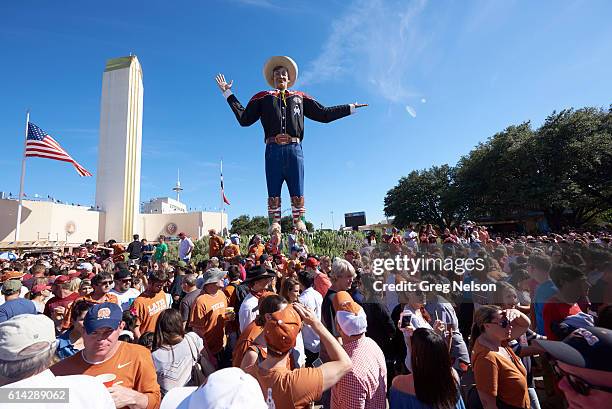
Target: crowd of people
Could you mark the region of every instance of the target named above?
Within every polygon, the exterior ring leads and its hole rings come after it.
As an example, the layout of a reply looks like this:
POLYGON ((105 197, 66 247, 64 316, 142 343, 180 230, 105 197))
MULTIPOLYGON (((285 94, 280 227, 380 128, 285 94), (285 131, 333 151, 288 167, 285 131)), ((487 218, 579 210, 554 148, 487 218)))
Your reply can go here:
MULTIPOLYGON (((226 239, 209 230, 209 254, 205 261, 192 263, 194 243, 184 232, 179 234, 178 257, 171 259, 165 236, 151 244, 135 235, 131 244, 87 242, 70 252, 23 254, 15 260, 1 260, 0 333, 0 388, 68 388, 67 407, 116 408, 346 408, 414 409, 429 408, 535 408, 545 407, 608 408, 612 393, 612 235, 608 232, 571 231, 536 236, 495 234, 470 222, 458 228, 440 230, 430 225, 367 235, 363 245, 334 258, 311 253, 301 232, 293 231, 285 240, 277 229, 267 241, 258 236, 249 237, 248 254, 241 254, 239 234, 226 239), (440 261, 420 264, 418 269, 386 268, 382 273, 374 267, 379 260, 396 260, 402 258, 440 261), (480 261, 464 271, 446 267, 449 259, 455 267, 459 260, 480 261)), ((19 403, 19 394, 6 408, 43 407, 42 399, 19 403)))

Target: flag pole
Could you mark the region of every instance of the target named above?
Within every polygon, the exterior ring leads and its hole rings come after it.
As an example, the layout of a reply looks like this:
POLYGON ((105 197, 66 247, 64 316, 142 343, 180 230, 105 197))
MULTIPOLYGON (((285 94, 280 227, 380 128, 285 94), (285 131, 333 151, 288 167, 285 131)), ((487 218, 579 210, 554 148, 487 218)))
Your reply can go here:
MULTIPOLYGON (((225 192, 221 191, 221 205, 220 232, 222 237, 224 237, 223 223, 224 203, 223 197, 224 193, 225 192)), ((222 178, 222 159, 221 157, 220 164, 220 175, 222 178)))
POLYGON ((30 112, 29 109, 26 112, 26 120, 24 142, 24 148, 22 162, 20 182, 19 198, 18 205, 16 221, 15 238, 15 242, 19 241, 20 235, 20 229, 22 209, 22 203, 24 182, 25 178, 26 160, 26 153, 27 139, 29 119, 30 112))

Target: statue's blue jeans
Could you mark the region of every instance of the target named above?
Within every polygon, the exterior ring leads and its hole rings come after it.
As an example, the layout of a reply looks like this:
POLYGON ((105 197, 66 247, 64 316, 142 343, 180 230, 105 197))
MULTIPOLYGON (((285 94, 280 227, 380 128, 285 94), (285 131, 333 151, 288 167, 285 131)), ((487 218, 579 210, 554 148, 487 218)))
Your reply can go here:
POLYGON ((297 143, 293 143, 282 145, 272 143, 266 145, 265 158, 265 166, 268 197, 280 197, 283 182, 286 182, 291 197, 300 197, 304 195, 304 159, 301 144, 297 143))

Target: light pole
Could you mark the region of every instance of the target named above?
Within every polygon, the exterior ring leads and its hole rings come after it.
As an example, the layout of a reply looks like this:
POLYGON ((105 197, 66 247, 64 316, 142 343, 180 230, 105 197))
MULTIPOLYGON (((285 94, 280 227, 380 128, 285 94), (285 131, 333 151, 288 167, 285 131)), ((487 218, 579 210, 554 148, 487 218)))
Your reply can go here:
POLYGON ((333 217, 334 213, 335 212, 331 211, 332 226, 332 230, 335 230, 334 218, 333 217))

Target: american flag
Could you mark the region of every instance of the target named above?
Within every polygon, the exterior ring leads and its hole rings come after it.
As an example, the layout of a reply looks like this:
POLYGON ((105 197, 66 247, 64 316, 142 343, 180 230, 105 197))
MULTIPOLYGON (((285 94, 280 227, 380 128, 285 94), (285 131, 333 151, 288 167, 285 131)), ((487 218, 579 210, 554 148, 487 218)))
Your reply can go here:
POLYGON ((230 203, 224 193, 224 186, 222 168, 222 162, 221 160, 220 174, 221 192, 223 202, 227 204, 228 205, 230 205, 230 203))
POLYGON ((73 164, 73 165, 80 176, 91 176, 93 175, 89 172, 73 159, 53 138, 40 128, 29 121, 28 126, 25 156, 28 157, 39 157, 68 162, 73 164))

